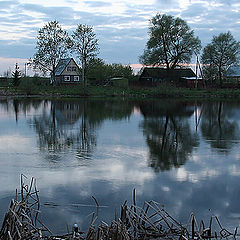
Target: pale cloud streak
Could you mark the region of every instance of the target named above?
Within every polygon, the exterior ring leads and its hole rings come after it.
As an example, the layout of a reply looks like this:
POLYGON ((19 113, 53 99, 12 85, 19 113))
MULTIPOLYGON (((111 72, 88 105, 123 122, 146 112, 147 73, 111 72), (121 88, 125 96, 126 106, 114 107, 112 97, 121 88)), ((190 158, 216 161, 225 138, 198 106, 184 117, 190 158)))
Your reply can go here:
MULTIPOLYGON (((36 38, 38 29, 51 20, 58 20, 62 27, 71 33, 79 23, 92 25, 94 28, 100 43, 100 57, 109 63, 117 62, 125 64, 134 63, 138 63, 138 58, 142 53, 148 38, 148 33, 149 19, 159 12, 173 15, 176 17, 180 17, 187 21, 190 26, 202 41, 204 46, 211 40, 212 36, 230 30, 238 41, 240 38, 239 34, 240 26, 240 3, 236 0, 229 1, 225 0, 168 0, 170 1, 156 0, 121 0, 112 1, 108 0, 85 0, 81 1, 71 0, 44 0, 40 3, 36 0, 18 0, 16 1, 0 1, 0 58, 31 58, 35 51, 36 38)), ((4 70, 3 63, 0 59, 0 76, 4 70)))

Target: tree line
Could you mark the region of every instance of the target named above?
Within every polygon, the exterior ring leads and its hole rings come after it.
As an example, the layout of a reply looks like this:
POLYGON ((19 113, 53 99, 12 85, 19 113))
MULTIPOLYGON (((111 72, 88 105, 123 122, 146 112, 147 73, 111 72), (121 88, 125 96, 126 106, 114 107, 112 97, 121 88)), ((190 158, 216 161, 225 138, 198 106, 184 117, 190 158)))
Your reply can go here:
MULTIPOLYGON (((179 17, 175 18, 173 16, 162 14, 158 14, 150 20, 149 35, 149 39, 147 42, 144 52, 140 57, 140 62, 145 65, 152 65, 156 66, 163 65, 169 70, 173 69, 182 64, 191 62, 193 55, 199 55, 202 48, 200 39, 194 35, 194 31, 190 28, 186 22, 179 17)), ((213 37, 210 43, 205 46, 201 55, 201 62, 203 65, 203 74, 205 79, 208 80, 218 79, 221 86, 223 82, 223 77, 228 67, 239 62, 240 54, 240 43, 234 39, 233 35, 229 31, 213 37)))
MULTIPOLYGON (((165 66, 169 71, 186 63, 190 63, 194 55, 198 56, 202 52, 200 60, 203 65, 203 73, 206 80, 212 81, 218 79, 220 84, 222 84, 224 74, 230 65, 237 64, 240 58, 240 42, 236 41, 230 31, 218 35, 213 37, 210 43, 206 45, 203 49, 199 38, 195 36, 194 32, 183 19, 169 15, 159 13, 150 20, 149 33, 149 38, 143 53, 139 58, 140 63, 147 66, 165 66)), ((54 81, 57 63, 60 59, 65 58, 72 54, 76 55, 81 65, 82 78, 85 84, 86 77, 91 78, 105 79, 110 76, 119 75, 129 78, 133 78, 133 72, 130 66, 124 66, 120 64, 107 64, 101 59, 97 57, 99 50, 99 44, 92 26, 79 24, 74 32, 70 35, 63 29, 57 21, 52 21, 47 23, 44 27, 39 30, 37 38, 36 52, 31 62, 33 66, 45 72, 50 71, 54 81)))
POLYGON ((39 30, 37 38, 36 50, 37 50, 31 62, 32 66, 36 69, 38 69, 44 72, 50 72, 54 83, 55 79, 56 69, 59 60, 69 57, 71 54, 75 54, 79 61, 81 66, 81 71, 84 87, 86 83, 86 76, 89 78, 93 78, 98 81, 102 81, 109 77, 122 76, 128 78, 133 78, 133 70, 128 66, 124 66, 120 64, 107 64, 101 59, 97 57, 99 50, 99 44, 92 26, 81 24, 78 25, 75 31, 74 30, 70 36, 65 30, 63 30, 58 21, 52 21, 47 23, 44 27, 39 30))

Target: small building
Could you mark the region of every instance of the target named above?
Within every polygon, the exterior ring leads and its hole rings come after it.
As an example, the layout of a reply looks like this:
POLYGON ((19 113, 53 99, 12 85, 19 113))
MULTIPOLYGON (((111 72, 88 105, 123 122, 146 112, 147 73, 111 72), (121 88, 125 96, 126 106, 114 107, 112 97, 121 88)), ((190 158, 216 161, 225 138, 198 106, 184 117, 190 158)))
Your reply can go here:
POLYGON ((123 77, 114 77, 109 80, 111 81, 113 86, 122 87, 126 87, 124 88, 128 87, 128 79, 123 77))
POLYGON ((139 78, 139 81, 143 83, 148 83, 152 84, 159 83, 170 82, 179 83, 181 78, 188 77, 197 77, 191 68, 183 68, 171 69, 169 70, 165 68, 155 67, 145 67, 142 72, 139 78))
MULTIPOLYGON (((55 76, 55 82, 57 85, 62 84, 77 84, 82 82, 82 78, 80 74, 80 69, 78 65, 73 58, 68 58, 66 59, 61 59, 58 63, 56 67, 55 76)), ((51 75, 51 83, 53 83, 53 79, 51 75)))
POLYGON ((180 80, 180 84, 178 84, 182 87, 193 88, 203 88, 203 79, 195 76, 196 77, 181 77, 180 80))
POLYGON ((225 77, 225 82, 233 83, 238 84, 240 83, 240 65, 234 65, 232 66, 231 66, 227 69, 225 77))

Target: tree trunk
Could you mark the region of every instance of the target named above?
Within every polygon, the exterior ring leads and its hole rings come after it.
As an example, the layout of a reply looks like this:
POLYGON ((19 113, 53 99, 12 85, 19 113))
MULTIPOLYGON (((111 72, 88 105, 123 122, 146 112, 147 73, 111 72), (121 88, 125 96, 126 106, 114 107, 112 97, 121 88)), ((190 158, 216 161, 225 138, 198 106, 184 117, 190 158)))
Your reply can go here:
POLYGON ((85 76, 85 63, 83 59, 82 62, 82 74, 83 88, 83 92, 85 96, 85 89, 86 85, 85 76))
POLYGON ((54 64, 52 67, 52 85, 56 85, 56 75, 55 77, 56 73, 55 75, 56 69, 54 64))
POLYGON ((223 84, 222 81, 222 73, 220 67, 219 69, 219 80, 221 88, 223 84))

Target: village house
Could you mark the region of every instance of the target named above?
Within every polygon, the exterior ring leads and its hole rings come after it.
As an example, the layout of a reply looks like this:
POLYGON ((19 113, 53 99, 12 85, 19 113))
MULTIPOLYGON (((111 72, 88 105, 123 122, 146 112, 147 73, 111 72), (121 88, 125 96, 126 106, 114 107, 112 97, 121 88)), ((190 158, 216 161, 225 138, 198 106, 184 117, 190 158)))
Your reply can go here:
MULTIPOLYGON (((196 75, 191 68, 180 68, 168 70, 166 68, 156 67, 145 67, 142 72, 139 78, 140 82, 145 84, 154 85, 160 83, 172 82, 173 83, 187 87, 194 87, 196 80, 196 75)), ((203 84, 202 83, 202 79, 198 79, 197 82, 198 86, 203 84)))
POLYGON ((227 69, 225 77, 225 82, 233 83, 238 84, 240 83, 240 65, 234 65, 232 66, 231 66, 227 69))
MULTIPOLYGON (((65 59, 61 59, 58 63, 56 67, 55 76, 55 84, 59 85, 62 84, 75 84, 80 83, 82 82, 82 78, 80 74, 80 69, 78 65, 73 58, 69 58, 65 59)), ((51 83, 53 83, 53 79, 51 75, 51 83)))

